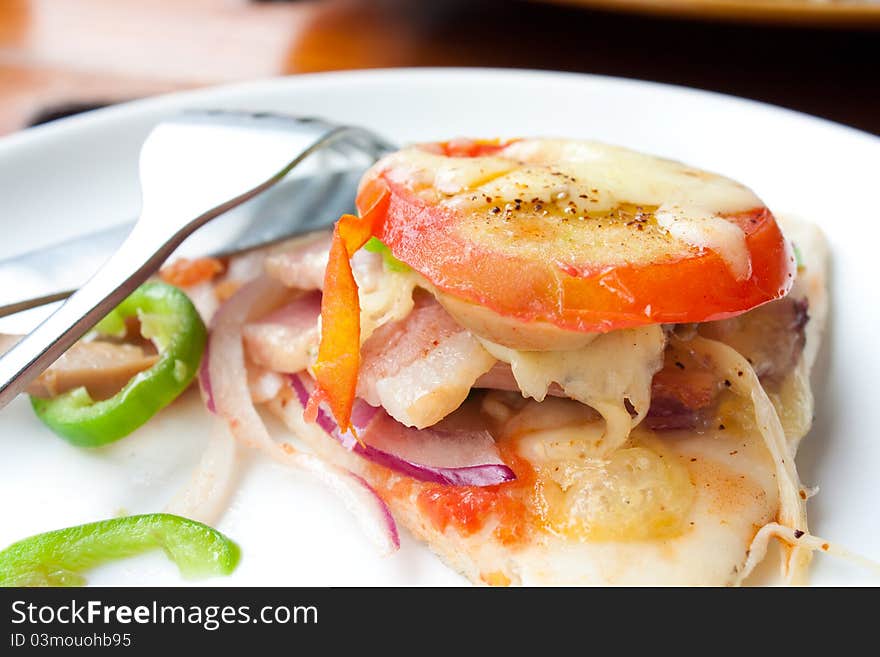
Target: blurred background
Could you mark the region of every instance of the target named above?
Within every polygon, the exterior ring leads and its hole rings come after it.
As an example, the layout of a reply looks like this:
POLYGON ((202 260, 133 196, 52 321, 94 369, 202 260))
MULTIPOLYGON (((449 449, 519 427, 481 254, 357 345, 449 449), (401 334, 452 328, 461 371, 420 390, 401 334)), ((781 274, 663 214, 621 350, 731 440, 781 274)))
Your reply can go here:
POLYGON ((686 85, 744 96, 796 109, 880 134, 880 0, 558 0, 554 2, 511 0, 0 0, 0 135, 91 107, 170 91, 272 76, 331 70, 405 66, 486 66, 531 68, 597 73, 686 85))

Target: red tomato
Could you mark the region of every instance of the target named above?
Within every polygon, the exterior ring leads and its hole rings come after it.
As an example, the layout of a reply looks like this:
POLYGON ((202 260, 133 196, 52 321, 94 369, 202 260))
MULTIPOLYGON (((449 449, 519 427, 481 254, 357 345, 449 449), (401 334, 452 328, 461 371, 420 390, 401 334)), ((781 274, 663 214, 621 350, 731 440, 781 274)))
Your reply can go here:
MULTIPOLYGON (((647 239, 633 231, 625 243, 615 243, 616 257, 605 260, 592 251, 590 261, 562 262, 546 244, 557 238, 526 218, 516 225, 518 243, 529 247, 513 251, 495 245, 491 239, 471 239, 461 225, 476 225, 475 211, 441 205, 406 181, 406 172, 392 162, 384 167, 381 163, 369 172, 361 186, 357 205, 365 211, 384 189, 391 193, 386 211, 372 222, 372 232, 390 248, 394 256, 416 270, 441 291, 524 322, 545 321, 565 329, 586 332, 602 332, 647 324, 701 322, 729 317, 785 295, 792 285, 796 262, 771 212, 760 204, 724 218, 742 228, 751 265, 751 275, 739 280, 719 253, 710 249, 677 245, 674 252, 646 255, 639 240, 647 239)), ((465 140, 424 146, 429 153, 457 157, 503 154, 505 143, 465 140)), ((603 231, 602 221, 592 221, 577 230, 603 231)), ((482 208, 478 220, 489 225, 494 219, 482 208)), ((514 202, 495 198, 488 205, 514 202)))

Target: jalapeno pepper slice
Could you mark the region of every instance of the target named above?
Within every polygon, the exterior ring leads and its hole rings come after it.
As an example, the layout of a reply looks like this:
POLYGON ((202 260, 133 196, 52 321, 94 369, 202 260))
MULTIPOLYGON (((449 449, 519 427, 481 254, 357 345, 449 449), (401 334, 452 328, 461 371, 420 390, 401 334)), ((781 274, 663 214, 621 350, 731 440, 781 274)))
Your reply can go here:
POLYGON ((113 442, 131 433, 177 397, 187 388, 197 373, 207 338, 207 330, 197 311, 185 293, 173 286, 160 282, 150 282, 141 286, 108 315, 95 329, 98 334, 108 335, 124 329, 126 319, 136 317, 140 320, 141 334, 155 344, 160 357, 154 365, 136 375, 115 395, 105 400, 95 401, 83 386, 49 399, 31 397, 32 405, 37 416, 58 435, 77 446, 96 447, 113 442))
POLYGON ((235 569, 240 559, 240 550, 234 542, 218 531, 204 524, 175 515, 159 513, 115 518, 43 533, 19 541, 0 552, 0 586, 80 586, 87 583, 81 572, 110 561, 137 555, 160 547, 178 567, 183 576, 189 578, 228 575, 235 569))

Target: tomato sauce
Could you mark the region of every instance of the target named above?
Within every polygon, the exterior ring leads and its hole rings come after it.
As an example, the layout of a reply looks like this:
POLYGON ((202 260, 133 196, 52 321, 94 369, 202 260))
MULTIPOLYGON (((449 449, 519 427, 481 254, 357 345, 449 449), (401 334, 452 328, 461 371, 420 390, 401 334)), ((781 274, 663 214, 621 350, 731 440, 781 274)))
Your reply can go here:
POLYGON ((497 521, 497 525, 493 531, 494 537, 505 546, 522 542, 529 536, 529 529, 534 523, 527 503, 535 483, 535 473, 529 463, 502 446, 502 458, 515 472, 517 479, 511 482, 489 487, 460 487, 435 484, 421 484, 422 489, 417 495, 417 504, 420 511, 431 523, 435 530, 442 532, 450 527, 463 536, 469 536, 482 530, 489 521, 497 521))

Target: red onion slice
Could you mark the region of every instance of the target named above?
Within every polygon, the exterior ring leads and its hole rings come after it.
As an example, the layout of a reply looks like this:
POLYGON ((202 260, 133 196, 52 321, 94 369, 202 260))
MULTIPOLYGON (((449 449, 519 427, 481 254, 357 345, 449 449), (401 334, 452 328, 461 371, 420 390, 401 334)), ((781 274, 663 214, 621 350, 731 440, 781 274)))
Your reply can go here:
POLYGON ((266 316, 243 325, 243 337, 247 354, 252 362, 272 371, 294 373, 305 369, 309 364, 311 350, 318 344, 320 335, 318 327, 321 310, 321 292, 314 291, 305 293, 266 316))
MULTIPOLYGON (((493 437, 486 431, 447 431, 428 428, 420 430, 401 425, 381 409, 373 407, 361 400, 357 400, 352 413, 352 423, 362 442, 349 432, 340 432, 338 426, 326 410, 319 408, 316 422, 324 431, 337 440, 347 449, 356 453, 371 461, 397 472, 421 481, 457 486, 491 486, 514 480, 516 474, 500 459, 493 437)), ((313 382, 302 373, 290 377, 291 385, 301 406, 305 408, 313 382)))

